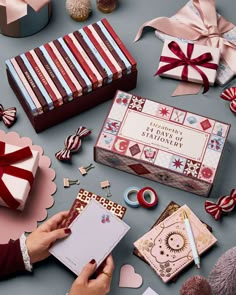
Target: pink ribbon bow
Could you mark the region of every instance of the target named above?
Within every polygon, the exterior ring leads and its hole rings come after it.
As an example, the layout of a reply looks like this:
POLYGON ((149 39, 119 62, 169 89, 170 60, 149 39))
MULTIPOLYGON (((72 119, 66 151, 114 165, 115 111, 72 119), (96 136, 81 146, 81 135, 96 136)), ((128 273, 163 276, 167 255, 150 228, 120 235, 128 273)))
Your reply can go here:
POLYGON ((235 115, 236 113, 236 87, 232 87, 227 89, 226 89, 221 93, 220 97, 224 99, 225 100, 230 101, 230 109, 235 115))
POLYGON ((12 126, 14 123, 16 119, 16 109, 15 107, 9 108, 6 110, 5 111, 3 107, 0 103, 0 120, 1 118, 3 122, 8 128, 12 126))
POLYGON ((186 56, 178 44, 174 41, 173 41, 168 44, 169 49, 179 58, 175 58, 166 56, 161 56, 160 61, 164 62, 168 63, 167 64, 159 68, 159 69, 155 75, 158 75, 177 67, 182 66, 183 66, 182 74, 181 76, 183 81, 187 81, 188 79, 188 66, 192 67, 199 73, 202 78, 204 86, 204 90, 203 93, 207 92, 209 89, 209 81, 206 75, 198 66, 199 66, 211 69, 217 70, 218 65, 211 63, 207 62, 212 60, 212 56, 210 52, 207 52, 193 59, 191 57, 193 52, 194 46, 194 44, 188 43, 187 46, 187 52, 186 56))
POLYGON ((235 208, 236 202, 236 189, 232 189, 230 196, 224 196, 220 197, 216 203, 209 201, 205 201, 205 208, 206 212, 210 214, 215 220, 219 220, 221 216, 222 213, 226 213, 230 212, 235 208))
POLYGON ((0 0, 0 5, 6 7, 7 23, 8 24, 9 24, 27 15, 27 5, 29 5, 37 12, 50 2, 50 0, 0 0))
POLYGON ((179 10, 175 15, 176 19, 164 17, 160 17, 144 23, 137 33, 135 40, 136 41, 140 38, 144 27, 149 26, 165 34, 175 37, 195 41, 199 44, 207 45, 213 47, 217 47, 221 49, 222 56, 231 69, 236 73, 236 43, 226 40, 222 35, 236 26, 221 16, 217 16, 217 14, 214 0, 192 0, 193 5, 195 6, 200 15, 196 15, 187 4, 179 10))
POLYGON ((75 134, 68 136, 65 140, 64 145, 65 143, 65 148, 62 150, 56 153, 55 156, 58 160, 65 161, 67 161, 71 159, 71 152, 75 152, 78 151, 82 143, 81 140, 81 138, 83 138, 91 134, 91 133, 92 132, 84 127, 79 127, 81 128, 78 128, 75 134))

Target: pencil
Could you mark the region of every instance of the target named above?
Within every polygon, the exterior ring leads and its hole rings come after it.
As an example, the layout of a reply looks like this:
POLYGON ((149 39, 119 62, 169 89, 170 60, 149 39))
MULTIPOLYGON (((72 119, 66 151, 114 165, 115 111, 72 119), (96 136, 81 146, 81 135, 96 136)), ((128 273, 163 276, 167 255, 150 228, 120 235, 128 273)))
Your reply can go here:
POLYGON ((194 261, 198 269, 200 269, 200 258, 198 254, 196 245, 193 234, 190 223, 188 216, 186 212, 187 211, 183 211, 183 215, 185 224, 185 229, 186 227, 187 234, 190 244, 194 261))

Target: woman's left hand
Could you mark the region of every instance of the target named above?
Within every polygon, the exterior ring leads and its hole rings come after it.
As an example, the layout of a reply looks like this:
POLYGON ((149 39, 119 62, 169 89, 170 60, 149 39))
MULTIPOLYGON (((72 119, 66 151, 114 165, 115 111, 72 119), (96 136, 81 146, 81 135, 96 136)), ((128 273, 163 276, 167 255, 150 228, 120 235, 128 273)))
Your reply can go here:
POLYGON ((65 211, 57 214, 52 217, 46 221, 37 228, 30 234, 26 237, 26 245, 30 259, 31 264, 40 261, 48 257, 50 254, 48 250, 56 240, 66 238, 72 231, 68 228, 59 228, 60 225, 64 218, 66 218, 69 212, 70 211, 65 211))

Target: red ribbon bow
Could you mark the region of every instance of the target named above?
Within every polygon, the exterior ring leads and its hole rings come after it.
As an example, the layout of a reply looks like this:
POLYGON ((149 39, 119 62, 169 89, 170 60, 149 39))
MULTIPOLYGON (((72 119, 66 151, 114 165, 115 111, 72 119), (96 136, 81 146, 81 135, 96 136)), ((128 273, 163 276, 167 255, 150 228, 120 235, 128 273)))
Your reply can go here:
POLYGON ((206 201, 205 204, 205 208, 206 212, 210 214, 215 220, 219 220, 221 216, 222 213, 226 213, 230 212, 235 208, 236 202, 236 189, 232 189, 230 196, 224 196, 220 197, 216 203, 210 201, 206 201))
POLYGON ((82 143, 81 138, 85 137, 91 134, 91 131, 87 129, 84 127, 79 127, 76 132, 75 134, 71 135, 66 138, 64 143, 65 145, 65 149, 58 151, 55 155, 55 156, 58 160, 67 161, 71 159, 71 152, 75 152, 78 151, 82 143))
POLYGON ((236 87, 231 87, 226 89, 221 93, 220 97, 224 99, 225 100, 230 101, 230 109, 235 115, 236 113, 236 87))
POLYGON ((0 120, 1 118, 3 122, 8 128, 12 126, 14 123, 16 119, 16 109, 15 107, 9 108, 6 110, 5 111, 3 107, 0 103, 0 120))
POLYGON ((212 56, 210 52, 205 53, 193 59, 191 59, 194 47, 194 44, 190 43, 187 44, 187 57, 184 53, 178 44, 174 41, 173 41, 168 44, 169 49, 180 59, 166 56, 161 56, 160 61, 168 63, 160 68, 156 73, 155 75, 159 75, 174 68, 181 66, 184 66, 182 72, 181 77, 183 81, 188 81, 188 66, 190 66, 194 68, 201 76, 203 81, 204 87, 203 93, 206 93, 209 89, 209 81, 206 75, 198 66, 199 66, 211 69, 217 70, 218 66, 217 64, 209 63, 208 62, 212 60, 212 56))
POLYGON ((6 186, 2 179, 2 174, 6 174, 20 178, 28 181, 30 185, 31 186, 32 186, 34 178, 32 172, 24 169, 12 166, 11 165, 20 161, 22 161, 32 157, 32 153, 29 147, 25 147, 21 149, 11 153, 5 154, 5 143, 0 141, 0 198, 4 201, 6 205, 12 209, 17 209, 21 203, 15 199, 10 192, 6 186))

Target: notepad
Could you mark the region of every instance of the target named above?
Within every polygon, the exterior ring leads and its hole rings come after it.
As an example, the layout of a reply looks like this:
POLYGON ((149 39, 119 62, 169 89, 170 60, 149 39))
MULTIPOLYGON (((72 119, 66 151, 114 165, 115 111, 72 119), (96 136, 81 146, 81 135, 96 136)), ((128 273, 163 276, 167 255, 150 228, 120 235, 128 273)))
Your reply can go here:
POLYGON ((95 259, 98 267, 111 252, 114 248, 126 234, 130 228, 127 224, 117 217, 96 201, 93 198, 83 210, 74 220, 70 226, 72 232, 70 236, 63 240, 58 241, 51 247, 50 252, 73 272, 78 275, 79 275, 84 266, 93 259, 95 259))
POLYGON ((183 216, 184 209, 188 215, 199 255, 203 253, 217 242, 217 240, 214 236, 191 210, 187 205, 184 205, 171 215, 164 220, 135 242, 134 245, 144 257, 165 283, 172 279, 174 277, 193 261, 192 253, 185 226, 183 216))

